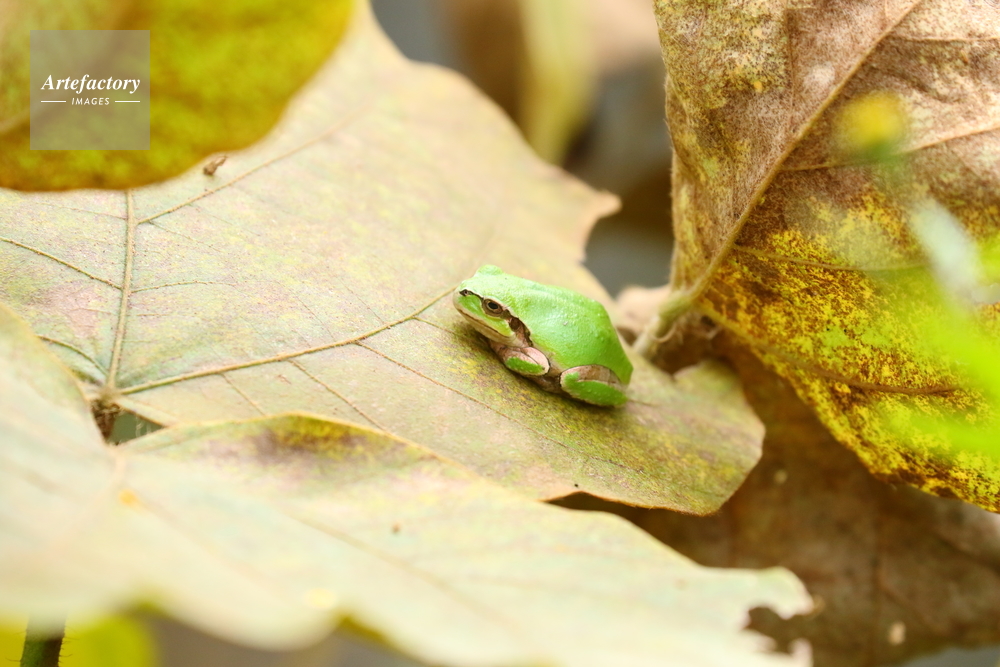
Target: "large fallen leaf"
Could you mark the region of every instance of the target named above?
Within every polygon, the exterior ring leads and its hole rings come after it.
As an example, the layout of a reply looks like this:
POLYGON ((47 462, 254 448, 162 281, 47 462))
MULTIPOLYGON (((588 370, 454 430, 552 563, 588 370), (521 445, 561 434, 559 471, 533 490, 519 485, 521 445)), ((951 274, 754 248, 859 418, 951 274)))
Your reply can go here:
POLYGON ((938 498, 903 486, 893 487, 874 479, 851 452, 841 447, 784 380, 767 370, 752 355, 723 336, 716 337, 716 348, 736 363, 752 404, 767 426, 763 458, 744 484, 718 514, 705 518, 685 517, 671 512, 625 509, 622 513, 653 534, 703 564, 721 567, 787 567, 797 574, 817 601, 816 612, 785 622, 766 614, 756 614, 753 626, 786 642, 803 636, 811 643, 815 667, 871 667, 902 662, 952 645, 977 646, 1000 643, 997 619, 1000 607, 1000 517, 965 502, 938 498))
POLYGON ((341 39, 352 7, 352 0, 267 0, 250 3, 240 0, 97 0, 85 3, 14 0, 3 4, 0 29, 0 186, 29 190, 58 190, 83 187, 131 188, 175 176, 212 153, 243 148, 255 142, 274 126, 291 96, 310 79, 341 39), (150 149, 145 151, 31 151, 29 125, 29 37, 32 30, 150 30, 150 149))
POLYGON ((0 190, 0 297, 22 314, 103 404, 116 404, 160 424, 250 417, 298 409, 369 425, 414 440, 526 493, 545 498, 582 490, 632 503, 702 513, 713 511, 733 492, 758 457, 762 430, 731 375, 716 366, 697 369, 675 382, 639 358, 625 409, 594 409, 549 393, 505 370, 450 305, 450 291, 485 261, 512 273, 573 288, 607 302, 607 296, 579 263, 582 239, 595 218, 613 207, 612 197, 596 193, 535 158, 496 108, 452 73, 405 61, 361 12, 358 27, 274 134, 252 150, 231 156, 213 180, 196 171, 164 184, 126 193, 88 192, 30 195, 0 190))
MULTIPOLYGON (((1000 460, 978 468, 955 459, 947 442, 928 442, 914 448, 883 426, 885 411, 946 412, 974 404, 969 395, 955 389, 956 377, 921 354, 908 326, 899 317, 901 295, 909 293, 908 272, 925 260, 908 227, 910 189, 894 191, 873 177, 874 166, 853 161, 836 142, 838 121, 845 106, 876 92, 898 101, 910 119, 910 132, 900 146, 919 190, 947 207, 977 239, 996 233, 1000 166, 1000 63, 995 46, 1000 34, 1000 15, 987 3, 901 0, 884 3, 820 3, 789 7, 785 2, 740 3, 657 2, 667 79, 667 113, 675 146, 674 219, 677 242, 673 278, 674 293, 654 334, 665 333, 675 315, 689 305, 749 343, 760 357, 787 377, 839 440, 852 448, 872 472, 944 495, 958 496, 991 509, 1000 509, 1000 460), (869 272, 895 273, 899 291, 876 289, 869 272), (864 239, 881 238, 892 250, 865 254, 864 239)), ((989 316, 995 321, 1000 308, 992 306, 989 316)))
POLYGON ((277 649, 319 639, 337 617, 345 615, 413 655, 436 664, 463 665, 707 665, 734 664, 768 666, 803 664, 763 652, 762 638, 742 630, 748 608, 766 604, 786 615, 804 610, 809 601, 798 582, 785 571, 720 571, 694 565, 621 519, 608 514, 575 512, 524 499, 422 448, 375 431, 301 415, 166 429, 119 447, 106 447, 71 376, 19 318, 0 308, 0 458, 0 616, 31 615, 33 627, 59 629, 66 615, 92 615, 144 600, 204 629, 246 644, 277 649))

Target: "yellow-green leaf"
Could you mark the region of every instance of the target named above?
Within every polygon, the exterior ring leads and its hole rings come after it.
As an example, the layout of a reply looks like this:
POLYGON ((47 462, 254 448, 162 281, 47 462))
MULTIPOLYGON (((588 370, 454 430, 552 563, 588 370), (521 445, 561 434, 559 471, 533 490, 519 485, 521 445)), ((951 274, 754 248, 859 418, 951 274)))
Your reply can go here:
POLYGON ((352 0, 211 0, 91 0, 87 2, 41 2, 14 0, 0 20, 0 157, 0 186, 29 190, 59 190, 84 187, 125 188, 160 181, 183 172, 210 154, 243 148, 257 141, 274 126, 291 96, 309 80, 339 42, 352 9, 352 0), (146 151, 31 151, 28 118, 29 35, 31 30, 150 30, 150 149, 146 151))
POLYGON ((118 447, 104 446, 71 376, 20 320, 0 308, 0 397, 5 407, 0 424, 0 616, 31 615, 33 626, 59 628, 65 615, 94 616, 134 602, 149 602, 195 626, 239 642, 267 648, 294 647, 317 639, 343 615, 421 660, 444 665, 544 664, 589 667, 617 664, 752 665, 762 667, 803 664, 799 659, 764 653, 761 638, 743 630, 748 608, 765 605, 787 616, 810 607, 800 583, 784 570, 730 571, 697 567, 617 516, 568 510, 524 499, 418 446, 372 430, 304 415, 168 428, 118 447))
POLYGON ((132 191, 30 194, 0 191, 0 298, 12 305, 86 385, 87 394, 162 424, 253 417, 297 409, 372 426, 423 444, 517 490, 544 498, 585 491, 639 505, 657 505, 694 513, 712 512, 732 493, 758 458, 762 430, 728 371, 706 366, 673 380, 637 357, 629 404, 621 410, 596 409, 544 391, 507 371, 450 305, 450 291, 485 262, 528 278, 570 287, 612 305, 600 286, 579 264, 584 236, 595 218, 614 207, 613 198, 590 189, 536 158, 500 112, 455 74, 403 60, 362 12, 357 25, 329 65, 291 106, 286 121, 254 149, 231 156, 213 179, 197 171, 159 185, 132 191))

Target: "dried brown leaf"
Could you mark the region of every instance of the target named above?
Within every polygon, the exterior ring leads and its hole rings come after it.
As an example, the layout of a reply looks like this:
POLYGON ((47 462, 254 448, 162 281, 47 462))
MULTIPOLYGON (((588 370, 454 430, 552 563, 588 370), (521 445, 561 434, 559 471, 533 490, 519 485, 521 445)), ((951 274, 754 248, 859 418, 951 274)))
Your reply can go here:
POLYGON ((786 623, 767 613, 755 614, 754 626, 786 643, 804 637, 812 644, 815 667, 866 667, 903 661, 950 645, 975 646, 1000 642, 1000 603, 1000 517, 965 502, 938 498, 904 486, 894 487, 873 479, 854 454, 841 447, 784 380, 770 371, 727 333, 716 347, 736 363, 751 402, 767 426, 764 456, 744 484, 717 515, 700 519, 661 511, 623 511, 635 523, 701 563, 718 567, 787 567, 801 578, 816 601, 816 611, 786 623))
MULTIPOLYGON (((948 442, 929 442, 916 449, 884 427, 884 409, 923 413, 978 408, 949 369, 922 356, 899 303, 910 293, 924 254, 908 229, 911 190, 895 191, 874 177, 875 168, 845 154, 838 145, 837 123, 844 107, 876 91, 897 98, 909 117, 910 131, 898 149, 906 157, 915 189, 943 204, 977 240, 1000 232, 997 194, 1000 190, 1000 10, 987 0, 891 0, 885 3, 839 1, 791 4, 771 0, 761 3, 657 2, 662 44, 667 71, 667 114, 675 146, 674 216, 677 244, 672 281, 675 295, 688 300, 664 309, 667 314, 683 311, 689 304, 752 346, 756 353, 789 381, 841 442, 851 447, 872 472, 944 495, 957 496, 991 509, 1000 509, 1000 460, 979 467, 955 460, 948 442), (877 289, 871 273, 895 276, 899 289, 877 289), (872 237, 885 241, 879 246, 863 246, 872 237)), ((666 316, 652 333, 664 335, 673 323, 666 316)), ((995 323, 1000 306, 992 306, 983 313, 995 323)))

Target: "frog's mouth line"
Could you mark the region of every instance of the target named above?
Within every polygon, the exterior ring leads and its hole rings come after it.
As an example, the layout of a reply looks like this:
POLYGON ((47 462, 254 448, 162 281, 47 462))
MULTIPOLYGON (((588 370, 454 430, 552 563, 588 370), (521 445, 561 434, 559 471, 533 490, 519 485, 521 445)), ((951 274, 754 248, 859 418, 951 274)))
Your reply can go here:
MULTIPOLYGON (((474 329, 489 340, 511 347, 531 347, 532 343, 527 328, 519 318, 514 317, 506 310, 502 315, 502 319, 506 320, 514 335, 509 336, 503 336, 473 315, 461 309, 457 309, 464 318, 472 325, 474 329)), ((467 291, 463 291, 462 296, 467 295, 467 291)))
POLYGON ((532 346, 524 326, 522 322, 517 318, 512 317, 508 319, 509 324, 513 332, 512 336, 503 336, 483 322, 471 315, 463 311, 459 311, 462 315, 476 331, 488 339, 495 342, 511 347, 525 347, 532 346))

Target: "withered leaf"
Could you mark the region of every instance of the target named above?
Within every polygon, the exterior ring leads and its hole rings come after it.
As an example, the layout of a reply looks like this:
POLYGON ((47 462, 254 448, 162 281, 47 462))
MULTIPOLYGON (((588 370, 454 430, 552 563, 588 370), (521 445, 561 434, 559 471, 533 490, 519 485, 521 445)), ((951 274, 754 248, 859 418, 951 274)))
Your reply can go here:
MULTIPOLYGON (((1000 460, 978 467, 955 459, 947 442, 928 442, 913 448, 884 425, 885 408, 924 413, 977 408, 949 369, 921 355, 900 304, 911 292, 924 256, 906 224, 912 212, 906 196, 873 179, 873 165, 859 163, 839 149, 836 129, 842 108, 875 92, 898 98, 910 121, 910 132, 899 147, 918 190, 945 206, 977 240, 1000 232, 1000 50, 1000 9, 986 0, 894 0, 884 3, 826 1, 815 3, 751 3, 657 2, 667 79, 667 114, 675 146, 674 220, 677 245, 672 280, 675 293, 754 348, 759 357, 785 376, 840 441, 852 448, 874 474, 1000 510, 1000 460), (877 289, 871 274, 894 275, 898 289, 877 289), (865 253, 864 240, 882 238, 887 249, 865 253)), ((1000 305, 984 309, 987 320, 996 323, 1000 305)))
POLYGON ((968 503, 935 497, 904 486, 893 487, 874 479, 852 453, 841 447, 784 380, 767 369, 727 333, 717 338, 715 348, 736 363, 752 404, 768 428, 762 460, 730 501, 713 517, 695 518, 662 511, 619 510, 637 524, 700 563, 720 567, 787 567, 801 578, 818 603, 815 611, 786 623, 766 613, 755 614, 753 626, 785 643, 801 637, 810 640, 816 667, 868 667, 899 662, 952 645, 976 646, 1000 642, 1000 603, 1000 517, 968 503))

